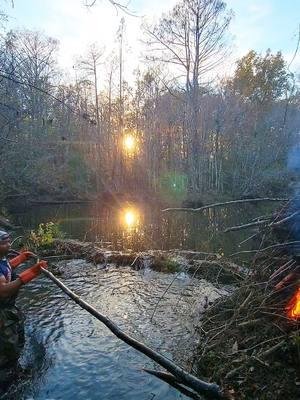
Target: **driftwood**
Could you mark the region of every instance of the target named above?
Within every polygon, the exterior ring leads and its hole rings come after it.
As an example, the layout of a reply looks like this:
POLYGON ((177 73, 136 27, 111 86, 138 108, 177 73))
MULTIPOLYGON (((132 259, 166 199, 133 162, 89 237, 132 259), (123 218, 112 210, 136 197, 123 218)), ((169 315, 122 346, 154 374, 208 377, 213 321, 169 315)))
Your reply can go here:
POLYGON ((236 264, 232 262, 222 259, 224 260, 215 260, 211 261, 207 260, 196 260, 188 265, 188 271, 195 276, 200 276, 209 281, 222 284, 226 283, 230 283, 242 281, 247 276, 247 271, 236 264))
POLYGON ((286 198, 254 198, 252 199, 243 199, 235 200, 224 202, 216 203, 203 206, 199 208, 171 208, 163 209, 162 212, 173 211, 178 211, 195 212, 199 212, 203 211, 207 209, 225 206, 240 204, 244 203, 257 202, 264 202, 268 201, 271 202, 287 202, 290 200, 286 198))
POLYGON ((66 286, 48 270, 42 268, 42 273, 52 280, 56 285, 83 309, 84 309, 100 321, 115 335, 120 339, 146 356, 157 363, 168 371, 174 379, 173 378, 173 383, 180 385, 182 384, 192 389, 197 393, 202 394, 210 398, 219 398, 223 397, 222 391, 218 385, 203 381, 187 372, 173 362, 154 350, 125 333, 112 321, 107 317, 99 312, 89 304, 83 300, 66 286))

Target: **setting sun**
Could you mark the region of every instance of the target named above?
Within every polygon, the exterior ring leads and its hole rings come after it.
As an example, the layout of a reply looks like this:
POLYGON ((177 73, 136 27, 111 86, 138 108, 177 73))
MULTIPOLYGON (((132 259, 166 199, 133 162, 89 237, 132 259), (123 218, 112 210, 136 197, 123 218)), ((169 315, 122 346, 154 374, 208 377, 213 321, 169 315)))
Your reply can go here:
POLYGON ((135 149, 136 145, 136 141, 134 137, 133 136, 128 134, 128 135, 125 136, 124 141, 124 146, 125 150, 131 152, 135 149))

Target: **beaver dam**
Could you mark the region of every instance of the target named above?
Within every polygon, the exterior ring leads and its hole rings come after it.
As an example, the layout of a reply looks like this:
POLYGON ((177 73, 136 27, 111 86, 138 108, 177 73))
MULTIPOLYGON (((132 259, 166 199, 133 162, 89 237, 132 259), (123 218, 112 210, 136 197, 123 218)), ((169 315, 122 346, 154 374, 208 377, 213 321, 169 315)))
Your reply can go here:
MULTIPOLYGON (((50 271, 79 296, 115 322, 124 331, 172 360, 191 374, 208 383, 215 383, 220 387, 219 397, 234 399, 274 399, 287 398, 296 399, 300 396, 299 283, 298 264, 300 249, 298 238, 299 213, 296 201, 285 201, 275 211, 246 223, 232 226, 232 231, 247 232, 248 237, 255 236, 255 248, 225 255, 215 252, 176 249, 139 251, 129 250, 116 251, 101 241, 87 242, 71 239, 58 240, 42 255, 50 261, 50 271)), ((142 399, 206 398, 193 391, 180 391, 164 382, 157 365, 111 335, 105 327, 70 300, 44 276, 34 283, 34 290, 24 288, 20 301, 27 316, 26 326, 28 341, 22 360, 26 374, 12 390, 12 399, 20 395, 43 399, 50 393, 53 398, 99 398, 100 393, 107 399, 142 399), (64 380, 56 384, 63 374, 64 380), (152 370, 151 376, 144 370, 152 370)))

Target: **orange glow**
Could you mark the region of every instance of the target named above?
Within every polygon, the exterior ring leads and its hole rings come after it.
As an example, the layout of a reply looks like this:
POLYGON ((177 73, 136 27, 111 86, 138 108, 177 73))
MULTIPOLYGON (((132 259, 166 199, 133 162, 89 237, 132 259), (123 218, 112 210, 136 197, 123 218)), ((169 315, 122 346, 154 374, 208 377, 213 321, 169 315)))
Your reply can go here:
POLYGON ((131 226, 133 225, 135 220, 135 216, 133 212, 131 211, 127 211, 125 214, 125 221, 126 225, 131 226))
POLYGON ((290 300, 287 306, 287 309, 288 317, 294 319, 300 319, 300 286, 297 290, 297 291, 290 300))
POLYGON ((129 152, 133 152, 135 149, 136 145, 136 141, 134 137, 131 135, 129 134, 124 137, 124 141, 123 141, 125 149, 129 152))
POLYGON ((136 209, 130 208, 126 208, 128 209, 123 209, 121 213, 121 218, 123 223, 127 228, 131 228, 135 227, 139 225, 139 213, 136 209))

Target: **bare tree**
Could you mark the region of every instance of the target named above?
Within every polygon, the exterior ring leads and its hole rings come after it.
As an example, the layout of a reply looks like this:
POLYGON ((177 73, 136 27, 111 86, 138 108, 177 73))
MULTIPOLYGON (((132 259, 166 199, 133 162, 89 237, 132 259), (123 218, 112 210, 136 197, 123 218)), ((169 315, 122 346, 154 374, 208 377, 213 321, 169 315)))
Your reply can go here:
POLYGON ((145 31, 148 37, 148 43, 153 50, 152 60, 167 64, 171 67, 171 71, 179 71, 179 80, 184 79, 185 87, 189 136, 189 161, 190 183, 194 190, 201 190, 201 158, 203 134, 201 138, 199 114, 201 89, 205 75, 222 62, 224 58, 225 42, 225 34, 231 19, 231 13, 227 13, 225 3, 220 0, 181 0, 169 14, 163 16, 157 25, 150 27, 145 26, 145 31))
MULTIPOLYGON (((135 13, 128 8, 128 4, 124 4, 120 2, 113 0, 108 0, 108 2, 114 6, 117 11, 120 10, 126 14, 133 16, 136 16, 135 13)), ((91 1, 85 0, 85 6, 89 8, 92 8, 97 2, 97 0, 89 0, 91 1)))
POLYGON ((92 44, 89 48, 86 56, 79 59, 77 64, 79 68, 84 74, 86 79, 92 77, 93 83, 94 94, 95 104, 95 113, 98 131, 100 135, 100 110, 99 106, 98 87, 98 70, 99 66, 102 62, 102 58, 104 54, 104 48, 99 49, 96 44, 92 44))

